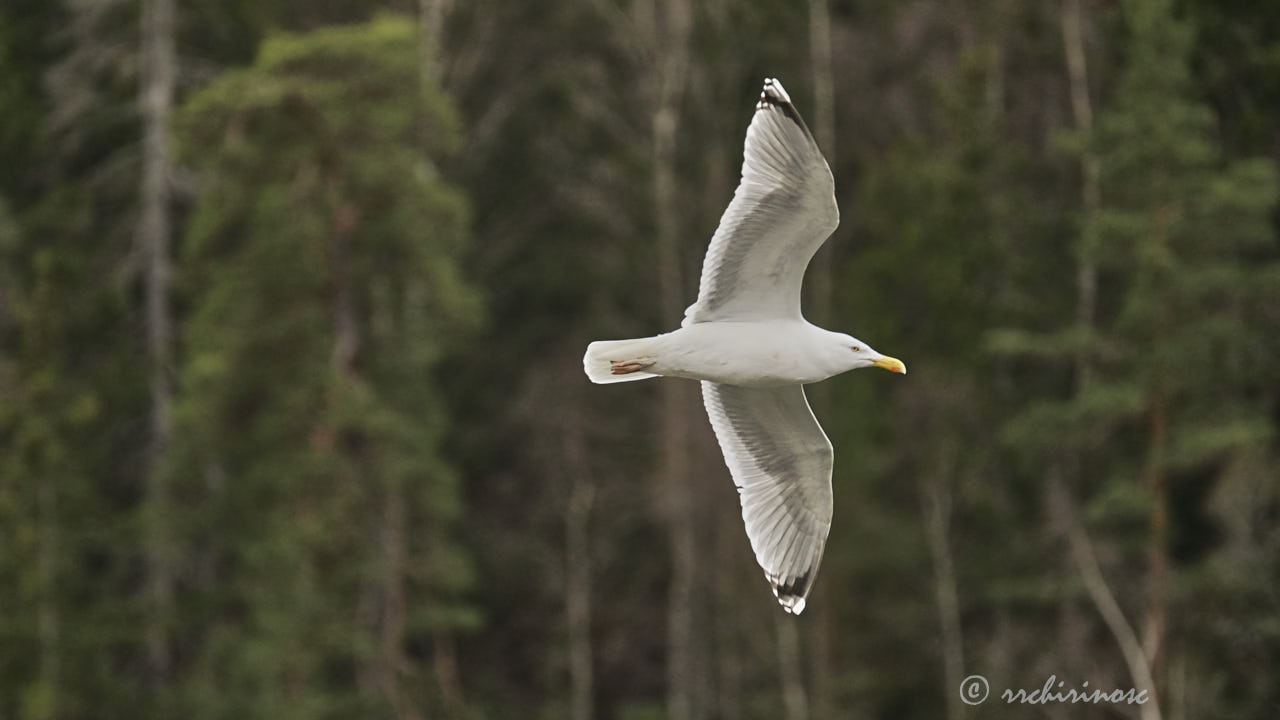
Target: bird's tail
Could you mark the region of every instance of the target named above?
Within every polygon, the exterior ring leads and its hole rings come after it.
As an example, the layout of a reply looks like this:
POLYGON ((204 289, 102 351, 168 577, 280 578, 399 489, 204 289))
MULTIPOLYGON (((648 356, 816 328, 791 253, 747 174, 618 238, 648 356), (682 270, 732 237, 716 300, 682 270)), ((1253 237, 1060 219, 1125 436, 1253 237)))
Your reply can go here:
POLYGON ((655 359, 653 355, 655 338, 636 339, 590 342, 583 360, 585 373, 592 382, 602 384, 641 380, 659 376, 655 373, 645 372, 644 369, 653 365, 655 359))

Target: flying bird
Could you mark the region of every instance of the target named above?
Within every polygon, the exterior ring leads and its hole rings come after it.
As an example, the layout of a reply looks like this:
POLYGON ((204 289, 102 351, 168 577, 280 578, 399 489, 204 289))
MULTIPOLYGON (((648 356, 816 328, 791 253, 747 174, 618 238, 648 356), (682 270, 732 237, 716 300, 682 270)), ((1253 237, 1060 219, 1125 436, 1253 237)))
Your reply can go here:
POLYGON ((803 275, 812 256, 839 223, 833 176, 813 137, 778 79, 766 79, 746 136, 741 180, 712 238, 703 264, 697 301, 687 309, 680 329, 651 338, 591 342, 584 357, 585 374, 595 383, 615 383, 665 376, 701 380, 704 406, 736 486, 751 547, 784 611, 801 613, 819 567, 832 519, 832 446, 810 408, 802 386, 857 368, 874 366, 905 375, 905 365, 849 335, 825 330, 806 321, 800 312, 803 275))

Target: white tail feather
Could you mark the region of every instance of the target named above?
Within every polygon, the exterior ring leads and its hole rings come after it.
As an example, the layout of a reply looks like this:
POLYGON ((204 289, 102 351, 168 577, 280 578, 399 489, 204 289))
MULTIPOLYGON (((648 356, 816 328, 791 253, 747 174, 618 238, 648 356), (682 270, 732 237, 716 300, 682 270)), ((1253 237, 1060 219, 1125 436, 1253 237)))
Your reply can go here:
POLYGON ((624 374, 613 374, 612 362, 646 362, 654 359, 651 355, 655 338, 633 339, 609 341, 598 341, 590 343, 584 357, 584 369, 591 382, 603 384, 633 381, 656 377, 656 374, 639 370, 624 374))

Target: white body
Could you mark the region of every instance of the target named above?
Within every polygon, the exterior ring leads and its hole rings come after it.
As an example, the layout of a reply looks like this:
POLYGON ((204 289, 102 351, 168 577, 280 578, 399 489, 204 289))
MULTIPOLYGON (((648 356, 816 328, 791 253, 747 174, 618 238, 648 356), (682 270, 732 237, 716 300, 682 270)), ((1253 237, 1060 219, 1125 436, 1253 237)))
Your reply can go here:
POLYGON ((696 323, 656 337, 621 341, 601 341, 590 344, 585 360, 587 374, 597 383, 617 382, 654 376, 679 377, 746 387, 771 387, 814 383, 855 368, 869 366, 882 356, 850 336, 825 330, 802 320, 727 321, 696 323), (613 375, 610 370, 612 361, 653 361, 641 373, 613 375))

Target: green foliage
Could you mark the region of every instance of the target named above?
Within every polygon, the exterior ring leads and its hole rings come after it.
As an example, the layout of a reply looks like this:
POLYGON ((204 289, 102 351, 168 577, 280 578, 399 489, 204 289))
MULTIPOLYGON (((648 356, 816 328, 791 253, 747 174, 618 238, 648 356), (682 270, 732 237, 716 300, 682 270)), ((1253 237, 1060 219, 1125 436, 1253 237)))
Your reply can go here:
MULTIPOLYGON (((1117 347, 1129 346, 1120 362, 1103 364, 1103 371, 1124 377, 1150 397, 1170 398, 1176 408, 1171 423, 1179 463, 1190 464, 1213 457, 1222 446, 1220 427, 1238 425, 1251 417, 1265 425, 1252 390, 1255 385, 1254 368, 1266 365, 1270 351, 1258 332, 1268 321, 1259 313, 1270 293, 1257 291, 1275 273, 1276 259, 1270 218, 1280 191, 1274 166, 1257 158, 1227 163, 1211 142, 1210 111, 1190 96, 1190 28, 1170 17, 1170 5, 1160 2, 1136 2, 1125 5, 1132 40, 1130 65, 1119 81, 1115 105, 1099 116, 1094 146, 1100 160, 1103 204, 1096 218, 1112 232, 1096 234, 1111 250, 1099 253, 1102 287, 1117 293, 1114 315, 1104 318, 1102 333, 1117 347), (1215 379, 1216 393, 1205 396, 1203 378, 1209 372, 1215 379)), ((1268 434, 1259 427, 1231 436, 1264 441, 1268 434)))
MULTIPOLYGON (((182 286, 191 310, 184 337, 187 356, 172 477, 187 506, 200 508, 201 523, 182 524, 188 551, 219 569, 182 591, 200 613, 180 620, 187 627, 216 623, 217 633, 189 638, 201 679, 186 698, 189 713, 203 716, 338 717, 374 710, 353 676, 376 652, 384 623, 397 622, 408 643, 429 642, 437 633, 476 626, 477 616, 462 600, 472 575, 451 530, 461 514, 457 476, 438 452, 446 428, 432 367, 477 320, 476 294, 459 276, 456 259, 467 238, 467 203, 436 172, 434 161, 458 148, 458 121, 445 95, 422 79, 415 27, 407 20, 384 16, 363 25, 268 38, 254 66, 227 74, 187 101, 174 123, 181 153, 199 171, 203 193, 188 226, 182 286), (401 621, 379 616, 376 608, 397 592, 410 611, 401 621), (312 687, 309 703, 291 702, 287 689, 292 682, 312 687), (351 618, 374 613, 349 642, 351 618), (252 609, 235 620, 218 620, 240 605, 252 609)), ((420 671, 400 665, 404 649, 397 649, 393 673, 420 671)))
MULTIPOLYGON (((1080 256, 1098 268, 1101 305, 1096 328, 1071 325, 1047 334, 1005 329, 988 333, 988 350, 999 355, 1069 360, 1080 353, 1098 371, 1102 387, 1080 393, 1054 410, 1052 402, 1015 421, 1009 432, 1019 447, 1059 448, 1069 436, 1068 447, 1086 448, 1158 398, 1173 397, 1183 417, 1174 418, 1178 463, 1195 463, 1223 445, 1218 441, 1197 442, 1193 428, 1209 412, 1215 426, 1234 417, 1236 423, 1263 409, 1250 404, 1255 368, 1266 365, 1267 343, 1257 331, 1270 292, 1263 289, 1276 272, 1270 215, 1278 197, 1275 166, 1258 158, 1226 163, 1212 144, 1209 110, 1190 96, 1189 29, 1173 18, 1167 2, 1135 2, 1124 5, 1130 41, 1128 63, 1117 84, 1114 101, 1101 113, 1087 147, 1100 161, 1102 206, 1083 217, 1080 256), (1071 415, 1104 428, 1099 434, 1055 436, 1052 425, 1074 426, 1071 415), (1206 373, 1215 376, 1219 392, 1206 396, 1203 392, 1206 373)), ((1231 434, 1233 438, 1265 439, 1258 431, 1231 434)))
POLYGON ((111 717, 142 701, 139 685, 124 669, 103 660, 115 654, 134 655, 141 652, 132 562, 136 562, 137 528, 130 510, 138 492, 132 425, 144 413, 145 387, 134 356, 117 344, 132 329, 127 294, 114 275, 102 273, 99 240, 86 230, 86 195, 69 188, 49 195, 21 216, 0 207, 0 405, 0 579, 0 608, 7 619, 0 630, 0 676, 12 691, 0 693, 0 714, 27 719, 90 713, 101 703, 114 708, 111 717))
MULTIPOLYGON (((1271 400, 1257 390, 1274 382, 1276 319, 1270 309, 1279 257, 1275 243, 1274 213, 1280 191, 1274 163, 1258 157, 1229 161, 1215 140, 1214 113, 1195 95, 1190 65, 1193 30, 1165 0, 1134 0, 1122 4, 1127 61, 1091 135, 1074 149, 1094 155, 1100 168, 1100 206, 1083 214, 1078 259, 1097 270, 1099 307, 1091 325, 1082 327, 1074 317, 1062 317, 1062 330, 1045 333, 1003 330, 988 334, 988 348, 997 355, 1051 361, 1085 374, 1068 396, 1035 401, 1007 421, 1002 437, 1013 448, 1044 465, 1075 454, 1083 459, 1078 483, 1086 494, 1087 519, 1095 533, 1109 537, 1123 567, 1137 567, 1154 552, 1202 560, 1220 540, 1199 505, 1217 487, 1230 485, 1239 468, 1231 459, 1271 455, 1275 434, 1271 400)), ((1226 700, 1225 687, 1209 679, 1191 684, 1217 694, 1222 704, 1205 713, 1220 717, 1256 714, 1268 701, 1268 693, 1249 690, 1247 699, 1226 700)), ((1181 648, 1213 645, 1223 628, 1200 617, 1184 625, 1172 643, 1181 648)), ((1221 602, 1217 588, 1194 582, 1196 590, 1169 594, 1170 604, 1194 617, 1193 604, 1221 602)), ((1213 576, 1216 571, 1192 564, 1179 568, 1182 578, 1213 576)), ((1251 607, 1251 622, 1262 628, 1274 604, 1251 607)), ((1256 482, 1276 483, 1275 470, 1251 464, 1256 482)))

